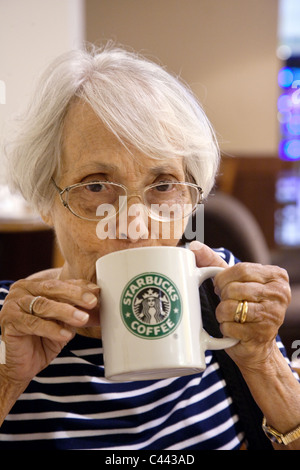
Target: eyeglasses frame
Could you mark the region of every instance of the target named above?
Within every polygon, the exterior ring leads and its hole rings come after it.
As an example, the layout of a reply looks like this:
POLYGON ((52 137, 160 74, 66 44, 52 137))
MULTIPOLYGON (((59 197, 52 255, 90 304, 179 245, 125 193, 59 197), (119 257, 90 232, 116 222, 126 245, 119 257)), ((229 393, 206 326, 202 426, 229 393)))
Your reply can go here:
MULTIPOLYGON (((128 188, 124 185, 120 183, 113 182, 107 181, 101 181, 97 180, 73 184, 66 187, 62 189, 56 183, 52 176, 51 180, 54 186, 60 197, 60 199, 64 207, 68 209, 73 215, 83 220, 91 221, 95 222, 99 222, 99 219, 92 219, 76 214, 72 209, 66 200, 63 199, 63 194, 68 192, 74 188, 87 186, 94 184, 112 184, 121 187, 125 192, 125 197, 128 197, 128 188)), ((195 204, 191 212, 187 216, 191 216, 195 211, 198 204, 203 204, 203 191, 201 187, 195 183, 174 181, 160 181, 160 182, 145 186, 143 192, 143 197, 139 194, 133 194, 129 197, 138 197, 142 200, 145 207, 147 211, 149 217, 155 220, 158 220, 162 222, 167 222, 154 216, 144 201, 144 195, 145 191, 154 187, 164 184, 172 183, 173 184, 179 184, 188 186, 193 187, 198 190, 199 196, 198 194, 199 200, 195 204)), ((123 206, 118 209, 115 215, 119 213, 123 206)))

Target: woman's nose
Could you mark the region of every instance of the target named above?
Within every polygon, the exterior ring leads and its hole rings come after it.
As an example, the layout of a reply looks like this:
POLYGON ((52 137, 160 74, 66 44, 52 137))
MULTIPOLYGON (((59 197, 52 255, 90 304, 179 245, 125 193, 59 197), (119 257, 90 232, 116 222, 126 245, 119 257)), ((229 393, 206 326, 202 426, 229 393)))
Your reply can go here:
POLYGON ((149 239, 148 216, 146 208, 141 202, 136 202, 141 199, 139 195, 134 195, 127 199, 126 203, 121 210, 119 214, 119 234, 120 238, 125 239, 129 239, 132 243, 136 242, 141 239, 149 239), (128 201, 130 198, 130 204, 128 201))

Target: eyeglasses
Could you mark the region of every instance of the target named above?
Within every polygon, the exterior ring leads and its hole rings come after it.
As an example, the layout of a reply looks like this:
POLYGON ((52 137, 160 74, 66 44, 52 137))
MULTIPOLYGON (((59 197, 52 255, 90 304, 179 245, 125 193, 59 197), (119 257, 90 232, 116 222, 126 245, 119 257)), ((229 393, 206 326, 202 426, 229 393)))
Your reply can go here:
MULTIPOLYGON (((105 218, 113 217, 121 211, 127 203, 128 195, 128 190, 123 184, 104 181, 91 181, 82 183, 74 184, 62 189, 52 180, 54 185, 59 194, 62 204, 72 213, 79 218, 91 221, 99 221, 105 218)), ((192 214, 195 210, 198 204, 203 203, 202 198, 203 190, 197 185, 192 183, 184 182, 163 181, 146 186, 143 190, 141 194, 130 194, 130 197, 139 197, 148 213, 151 218, 161 221, 170 221, 185 218, 192 214)))

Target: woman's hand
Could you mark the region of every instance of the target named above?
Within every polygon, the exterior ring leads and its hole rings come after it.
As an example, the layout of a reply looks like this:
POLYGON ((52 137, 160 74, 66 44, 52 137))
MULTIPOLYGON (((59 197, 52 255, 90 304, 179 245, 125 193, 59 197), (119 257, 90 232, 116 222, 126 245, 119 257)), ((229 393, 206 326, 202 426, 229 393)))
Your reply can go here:
POLYGON ((220 256, 208 247, 197 242, 192 242, 191 248, 195 254, 198 267, 207 266, 220 266, 226 268, 214 277, 215 291, 221 300, 216 310, 216 317, 219 323, 222 334, 229 337, 237 338, 241 341, 233 347, 228 349, 227 352, 240 368, 250 369, 254 370, 266 364, 275 347, 275 339, 279 328, 283 322, 286 310, 291 298, 291 293, 288 276, 285 270, 275 266, 264 266, 252 263, 238 263, 230 268, 220 256), (248 309, 245 323, 237 323, 234 319, 240 301, 248 301, 248 309))
POLYGON ((54 359, 75 333, 76 329, 99 324, 98 313, 99 287, 87 281, 79 280, 62 281, 55 279, 29 279, 19 281, 13 284, 0 312, 0 320, 2 339, 5 343, 6 351, 6 364, 0 366, 0 376, 16 383, 23 383, 28 382, 54 359), (33 313, 30 313, 30 303, 38 296, 33 305, 33 313))

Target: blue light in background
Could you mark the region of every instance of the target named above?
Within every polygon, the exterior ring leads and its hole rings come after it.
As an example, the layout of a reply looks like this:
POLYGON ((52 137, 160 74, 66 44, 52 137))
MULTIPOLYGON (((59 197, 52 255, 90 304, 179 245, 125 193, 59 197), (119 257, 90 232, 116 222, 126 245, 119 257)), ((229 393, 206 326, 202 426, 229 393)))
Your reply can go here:
POLYGON ((282 94, 278 99, 277 105, 279 113, 280 112, 289 112, 293 105, 292 99, 291 101, 291 96, 287 94, 282 94))
POLYGON ((279 71, 278 78, 278 82, 281 88, 281 94, 278 99, 277 104, 278 113, 277 117, 280 124, 280 131, 279 156, 282 159, 292 161, 300 160, 300 66, 286 66, 279 71))
POLYGON ((279 0, 278 29, 278 37, 282 54, 282 46, 284 56, 278 56, 280 60, 286 61, 278 75, 279 94, 286 96, 278 102, 278 111, 277 116, 279 124, 279 158, 292 162, 293 170, 285 171, 280 174, 276 186, 276 199, 278 207, 275 211, 274 235, 276 244, 285 247, 296 247, 300 249, 300 173, 299 169, 300 161, 300 46, 300 30, 299 26, 300 16, 300 0, 279 0), (290 100, 285 97, 289 94, 290 100), (298 160, 299 164, 293 164, 298 160))
POLYGON ((278 74, 278 83, 281 88, 289 88, 292 84, 294 80, 294 76, 293 72, 290 68, 286 67, 282 69, 281 69, 278 74))
POLYGON ((282 155, 285 159, 292 160, 296 160, 300 159, 300 140, 299 140, 294 139, 282 142, 282 147, 283 155, 282 155))
POLYGON ((300 135, 300 115, 298 114, 294 114, 296 115, 291 116, 287 124, 287 129, 290 135, 300 135))

